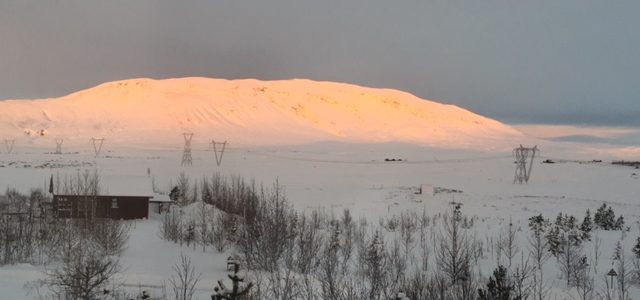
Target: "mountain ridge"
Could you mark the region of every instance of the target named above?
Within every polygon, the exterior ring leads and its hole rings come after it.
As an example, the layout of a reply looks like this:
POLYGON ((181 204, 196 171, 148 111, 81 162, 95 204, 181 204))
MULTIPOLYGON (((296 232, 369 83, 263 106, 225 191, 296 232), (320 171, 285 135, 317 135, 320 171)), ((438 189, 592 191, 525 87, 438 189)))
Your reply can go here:
POLYGON ((47 137, 60 137, 71 140, 85 140, 92 137, 104 137, 117 142, 163 143, 184 132, 193 132, 200 138, 227 140, 235 144, 267 145, 302 144, 323 141, 367 142, 399 142, 448 148, 489 147, 497 141, 523 136, 520 132, 509 126, 458 107, 422 99, 408 93, 396 90, 365 87, 350 84, 302 79, 263 81, 252 79, 229 80, 198 77, 159 80, 141 78, 108 82, 61 97, 35 100, 12 100, 0 101, 0 135, 13 138, 27 138, 33 143, 44 143, 47 137))

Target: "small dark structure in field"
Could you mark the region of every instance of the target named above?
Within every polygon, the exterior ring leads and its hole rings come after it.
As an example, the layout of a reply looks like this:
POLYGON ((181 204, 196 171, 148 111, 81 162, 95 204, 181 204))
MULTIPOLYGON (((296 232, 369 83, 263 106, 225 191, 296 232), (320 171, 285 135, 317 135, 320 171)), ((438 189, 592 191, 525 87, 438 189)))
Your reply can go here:
POLYGON ((53 195, 53 209, 55 217, 64 218, 99 218, 122 219, 141 219, 148 218, 149 204, 150 196, 126 196, 104 195, 53 195))
POLYGON ((406 161, 401 158, 385 158, 384 161, 387 162, 399 162, 406 161))

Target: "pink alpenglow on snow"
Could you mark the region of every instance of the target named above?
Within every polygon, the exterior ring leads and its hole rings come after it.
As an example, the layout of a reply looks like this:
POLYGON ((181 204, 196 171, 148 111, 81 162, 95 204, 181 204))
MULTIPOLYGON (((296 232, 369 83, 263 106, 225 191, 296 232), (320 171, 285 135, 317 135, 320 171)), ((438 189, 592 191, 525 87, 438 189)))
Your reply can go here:
POLYGON ((52 142, 46 138, 65 137, 65 143, 83 142, 92 137, 105 137, 109 143, 151 143, 164 144, 178 140, 181 132, 194 132, 196 137, 231 141, 236 145, 278 145, 301 144, 324 141, 356 142, 360 143, 397 142, 448 148, 495 148, 501 140, 506 145, 510 139, 523 137, 519 131, 501 123, 452 105, 446 105, 422 99, 398 90, 370 88, 347 84, 296 79, 276 81, 210 79, 206 78, 181 78, 164 80, 136 79, 111 82, 55 99, 0 101, 0 135, 18 138, 28 137, 35 144, 52 142))

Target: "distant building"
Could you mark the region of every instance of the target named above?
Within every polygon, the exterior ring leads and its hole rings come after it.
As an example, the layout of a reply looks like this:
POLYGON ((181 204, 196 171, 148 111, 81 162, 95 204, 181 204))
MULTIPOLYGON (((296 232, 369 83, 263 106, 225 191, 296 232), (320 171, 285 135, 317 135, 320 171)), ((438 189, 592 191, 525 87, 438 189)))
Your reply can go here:
POLYGON ((101 191, 96 195, 78 195, 62 193, 53 193, 52 209, 55 216, 59 218, 90 218, 94 217, 99 218, 122 219, 128 220, 133 219, 146 219, 149 215, 149 201, 153 198, 154 194, 152 190, 150 181, 147 177, 137 176, 127 176, 126 178, 111 176, 101 176, 100 181, 100 186, 105 187, 105 191, 101 191))
POLYGON ((419 198, 420 201, 429 201, 433 199, 435 194, 433 185, 431 184, 424 184, 420 185, 419 193, 418 194, 420 195, 419 198))
POLYGON ((119 219, 143 219, 148 218, 149 204, 150 196, 135 196, 91 195, 53 195, 53 207, 55 216, 61 218, 85 218, 89 217, 119 219))
POLYGON ((175 202, 170 199, 169 195, 163 194, 155 194, 151 200, 149 200, 149 210, 156 213, 161 214, 161 213, 169 211, 171 205, 175 204, 173 203, 175 202))
POLYGON ((434 194, 434 189, 433 185, 429 184, 423 184, 420 186, 420 190, 419 194, 420 194, 427 197, 432 197, 434 194))

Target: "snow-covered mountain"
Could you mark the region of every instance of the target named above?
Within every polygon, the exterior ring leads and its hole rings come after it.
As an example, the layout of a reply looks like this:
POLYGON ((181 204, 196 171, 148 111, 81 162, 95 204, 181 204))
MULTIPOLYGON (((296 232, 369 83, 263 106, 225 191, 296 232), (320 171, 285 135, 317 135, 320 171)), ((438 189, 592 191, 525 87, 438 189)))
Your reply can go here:
POLYGON ((497 143, 523 137, 520 132, 506 125, 452 105, 446 105, 422 99, 398 90, 369 88, 348 84, 295 79, 278 81, 240 80, 228 80, 201 78, 182 78, 165 80, 135 79, 111 82, 55 99, 0 101, 0 138, 28 139, 31 143, 48 144, 55 138, 64 138, 65 142, 86 141, 92 137, 104 137, 112 143, 155 143, 162 144, 181 143, 181 132, 195 132, 194 141, 226 140, 237 145, 271 145, 298 144, 323 141, 364 142, 400 142, 450 148, 465 148, 470 147, 493 148, 497 143))

